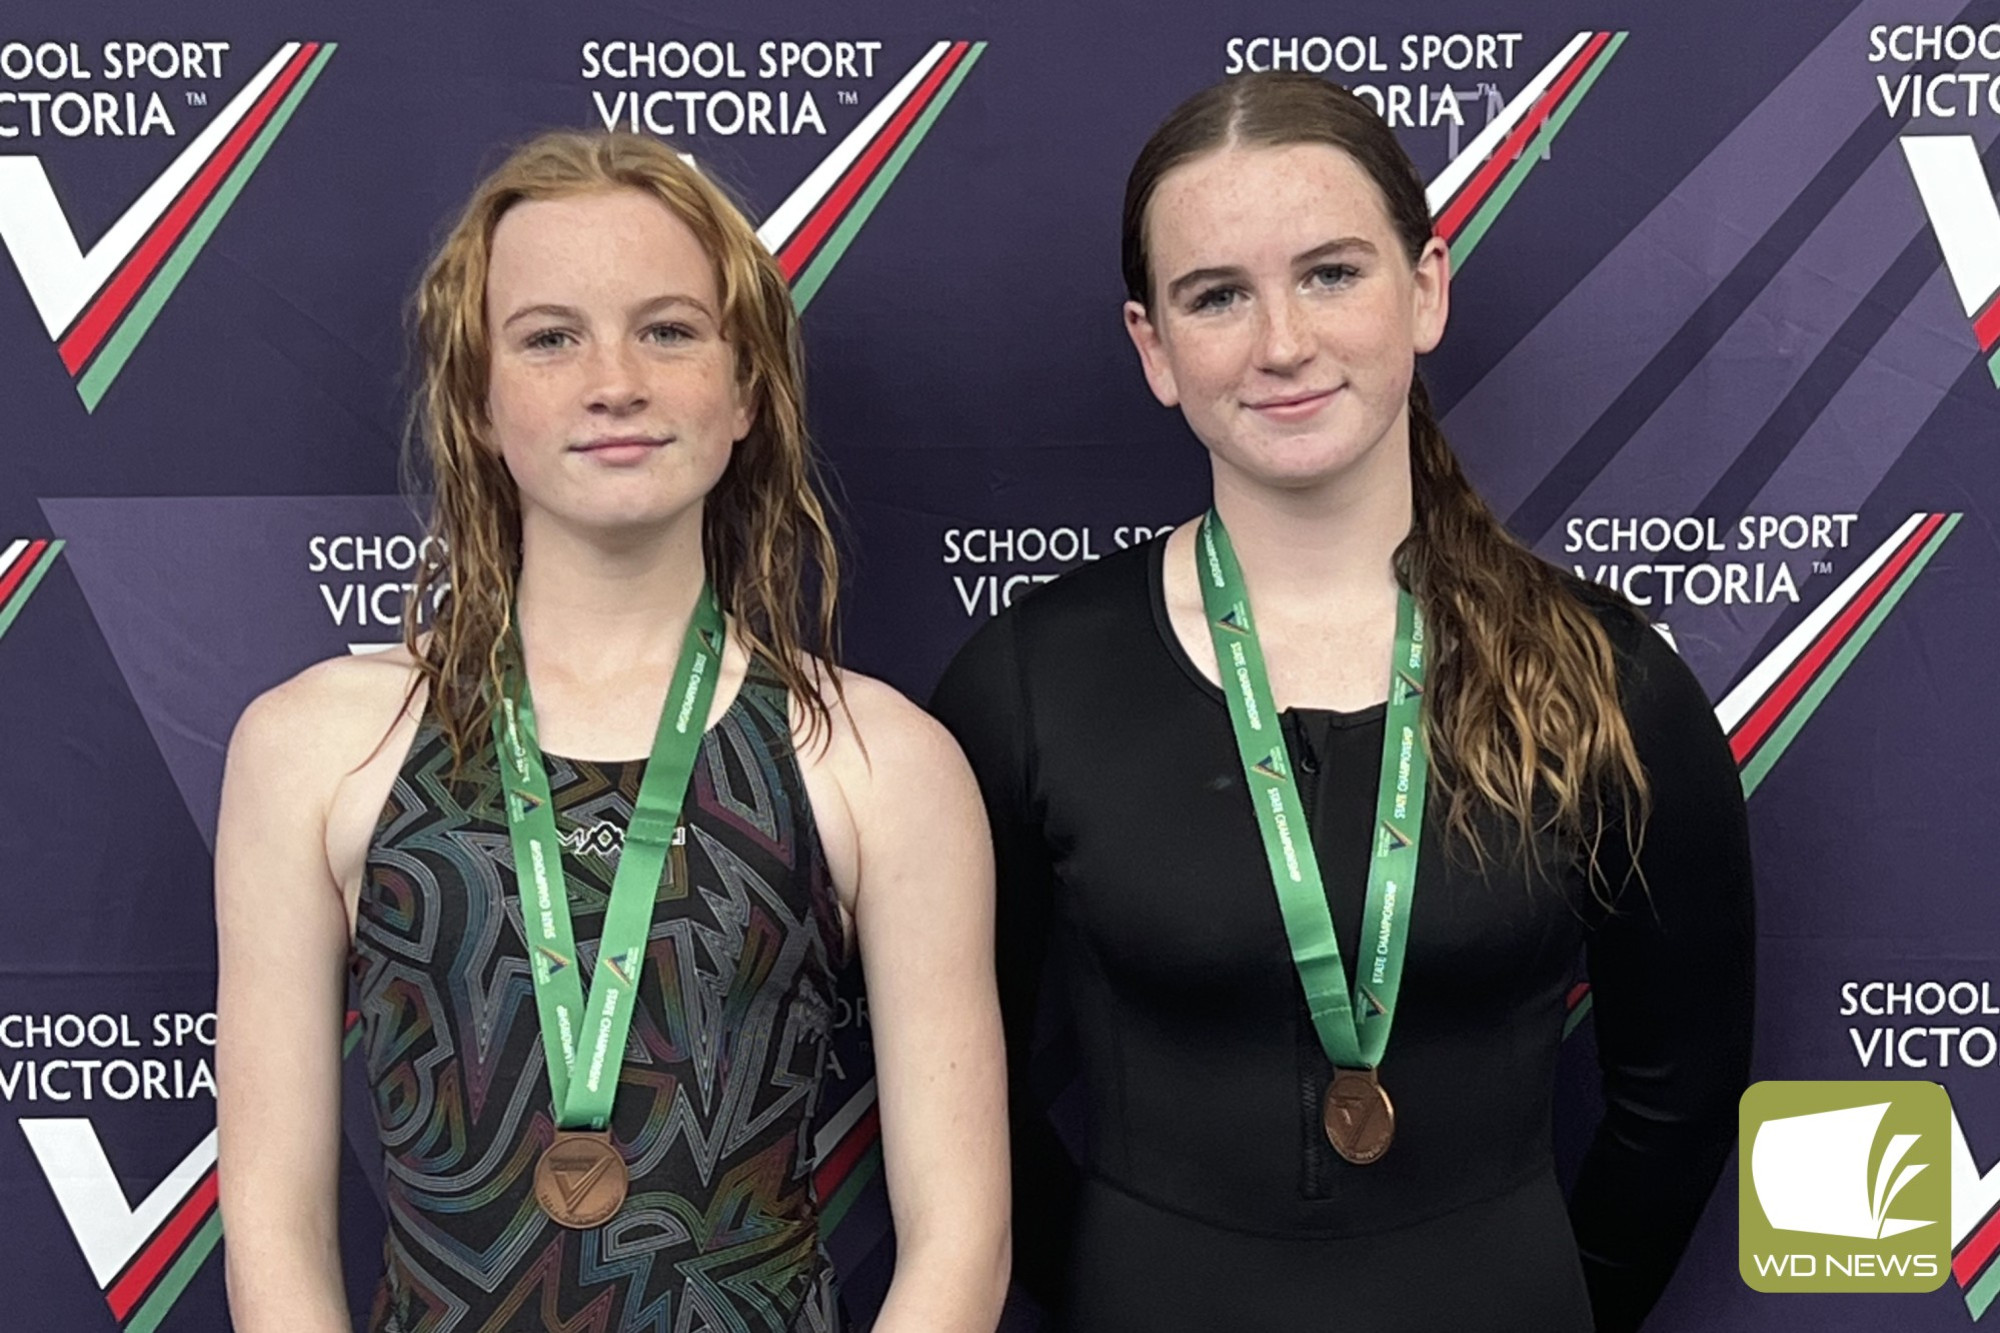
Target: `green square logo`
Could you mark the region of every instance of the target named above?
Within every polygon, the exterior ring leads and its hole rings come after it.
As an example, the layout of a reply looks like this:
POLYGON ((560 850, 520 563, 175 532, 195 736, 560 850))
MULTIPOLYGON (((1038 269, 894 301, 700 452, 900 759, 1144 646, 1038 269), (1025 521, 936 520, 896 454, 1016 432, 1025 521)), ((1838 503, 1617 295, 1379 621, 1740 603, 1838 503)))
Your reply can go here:
POLYGON ((1739 1269, 1748 1286, 1763 1292, 1926 1292, 1941 1287, 1950 1272, 1950 1102, 1942 1086, 1927 1081, 1767 1081, 1751 1085, 1739 1105, 1739 1269))

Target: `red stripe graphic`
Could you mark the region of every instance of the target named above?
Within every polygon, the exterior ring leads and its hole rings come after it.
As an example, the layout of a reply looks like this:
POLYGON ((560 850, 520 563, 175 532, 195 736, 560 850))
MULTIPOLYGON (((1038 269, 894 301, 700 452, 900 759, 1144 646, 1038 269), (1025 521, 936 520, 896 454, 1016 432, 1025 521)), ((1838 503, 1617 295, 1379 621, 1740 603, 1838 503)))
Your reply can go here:
POLYGON ((1973 326, 1976 337, 1983 351, 1991 351, 2000 339, 2000 293, 1996 293, 1981 313, 1976 316, 1973 326))
POLYGON ((818 1164, 814 1179, 816 1191, 821 1199, 826 1199, 837 1189, 867 1150, 879 1137, 879 1106, 871 1105, 832 1152, 818 1164))
POLYGON ((1904 569, 1945 520, 1946 514, 1931 514, 1778 682, 1730 737, 1731 750, 1739 765, 1746 761, 1793 702, 1889 588, 1904 569))
POLYGON ((37 539, 30 544, 4 575, 0 575, 0 607, 4 605, 35 565, 50 543, 45 539, 37 539))
POLYGON ((1954 1256, 1952 1266, 1953 1276, 1962 1288, 1970 1286, 2000 1244, 2000 1209, 1989 1215, 1963 1247, 1954 1256))
POLYGON ((1589 993, 1591 988, 1588 981, 1577 983, 1571 988, 1566 997, 1566 1009, 1573 1011, 1589 993))
POLYGON ((795 279, 823 238, 833 228, 969 49, 970 42, 958 41, 948 51, 829 194, 780 250, 777 261, 788 282, 795 279))
POLYGON ((1469 183, 1449 204, 1437 222, 1437 233, 1449 242, 1502 174, 1521 154, 1530 140, 1611 38, 1611 32, 1601 32, 1596 34, 1510 134, 1469 183))
POLYGON ((190 1196, 140 1253, 130 1266, 107 1291, 106 1298, 114 1317, 122 1323, 151 1288, 159 1275, 175 1258, 188 1239, 204 1222, 217 1203, 217 1172, 211 1166, 190 1196))
POLYGON ((318 51, 321 43, 306 43, 233 131, 58 346, 63 362, 72 375, 78 374, 211 197, 318 51))

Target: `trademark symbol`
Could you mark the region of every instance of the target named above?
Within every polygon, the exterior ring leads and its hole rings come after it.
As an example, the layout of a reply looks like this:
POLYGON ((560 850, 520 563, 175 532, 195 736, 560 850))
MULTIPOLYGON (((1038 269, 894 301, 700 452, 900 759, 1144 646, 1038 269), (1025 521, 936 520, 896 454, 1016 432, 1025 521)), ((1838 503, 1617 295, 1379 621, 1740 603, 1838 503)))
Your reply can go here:
POLYGON ((1831 574, 1834 570, 1833 563, 1828 560, 1814 560, 1811 567, 1814 574, 1831 574))
POLYGON ((184 94, 187 105, 191 107, 205 107, 208 103, 208 96, 205 91, 187 90, 184 94))
POLYGON ((839 105, 858 105, 859 98, 856 90, 837 90, 837 99, 839 105))

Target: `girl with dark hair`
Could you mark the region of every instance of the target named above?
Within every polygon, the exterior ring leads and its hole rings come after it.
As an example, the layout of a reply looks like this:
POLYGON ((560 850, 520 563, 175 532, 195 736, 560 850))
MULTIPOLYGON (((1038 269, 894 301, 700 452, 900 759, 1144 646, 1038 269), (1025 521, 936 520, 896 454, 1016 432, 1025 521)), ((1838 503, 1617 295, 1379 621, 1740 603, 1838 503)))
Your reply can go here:
POLYGON ((373 1333, 513 1333, 594 1328, 825 1333, 841 1325, 814 1185, 812 1137, 841 961, 858 948, 868 971, 884 1156, 900 1243, 878 1331, 991 1333, 1008 1267, 1000 1025, 992 987, 990 870, 974 782, 948 735, 893 690, 832 662, 838 571, 805 434, 796 315, 782 274, 733 203, 668 145, 641 136, 554 133, 522 146, 480 185, 424 276, 416 308, 422 370, 417 419, 435 494, 424 568, 401 650, 321 663, 252 703, 230 744, 217 844, 220 1185, 232 1321, 240 1333, 348 1333, 338 1231, 343 974, 350 972, 389 1205, 383 1271, 365 1327, 373 1333))
POLYGON ((1345 91, 1306 75, 1231 78, 1182 104, 1144 147, 1128 181, 1124 221, 1125 323, 1155 396, 1180 412, 1209 455, 1214 507, 1164 538, 1069 574, 996 618, 959 654, 933 701, 979 774, 999 853, 999 957, 1015 1116, 1017 1271, 1066 1328, 1105 1333, 1225 1329, 1529 1330, 1538 1333, 1637 1328, 1669 1277, 1729 1152, 1749 1055, 1753 922, 1747 832, 1736 769, 1702 690, 1661 637, 1616 595, 1565 577, 1515 541, 1470 488, 1435 422, 1413 362, 1443 336, 1450 267, 1415 169, 1379 117, 1345 91), (1565 1210, 1551 1153, 1552 1078, 1578 955, 1587 953, 1607 1109, 1565 1210), (1081 1066, 1082 1168, 1075 1171, 1045 1112, 1054 1094, 1035 1063, 1038 1014, 1067 1027, 1081 1066))

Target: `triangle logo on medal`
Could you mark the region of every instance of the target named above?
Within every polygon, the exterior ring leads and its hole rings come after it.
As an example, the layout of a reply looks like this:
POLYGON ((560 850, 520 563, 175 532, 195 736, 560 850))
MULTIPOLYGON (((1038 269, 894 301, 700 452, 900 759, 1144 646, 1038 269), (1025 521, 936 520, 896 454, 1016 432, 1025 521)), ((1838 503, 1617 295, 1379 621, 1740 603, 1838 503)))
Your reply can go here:
POLYGON ((586 1202, 590 1192, 607 1169, 608 1159, 597 1156, 586 1163, 578 1165, 551 1162, 550 1171, 568 1209, 580 1210, 586 1202))

